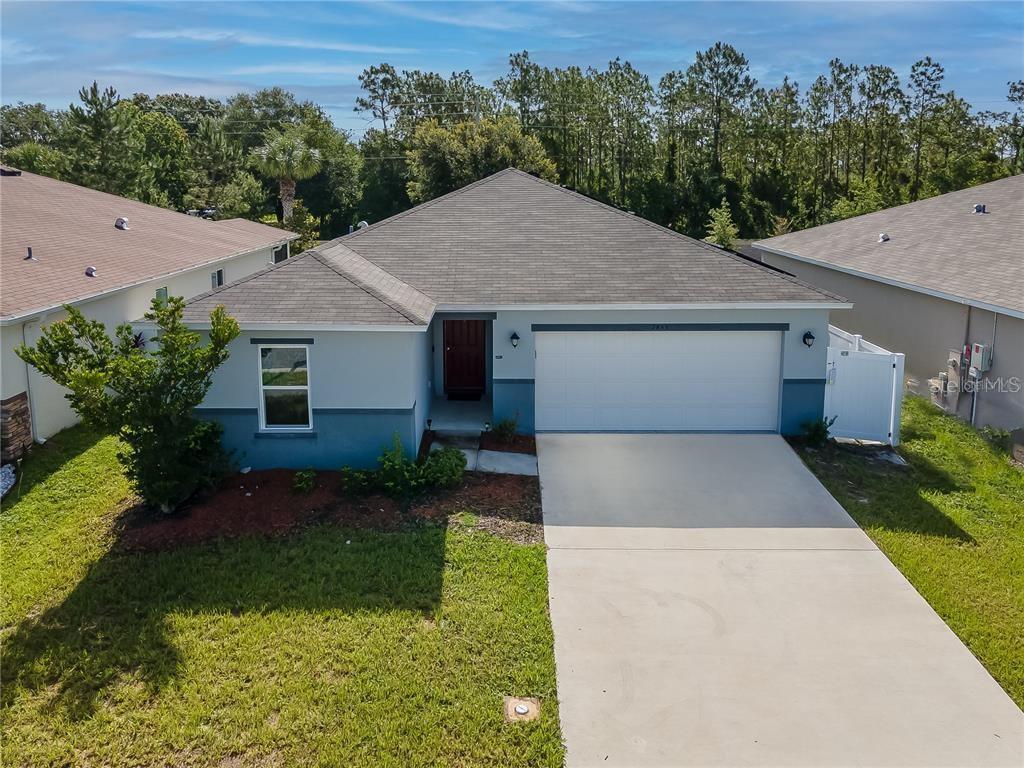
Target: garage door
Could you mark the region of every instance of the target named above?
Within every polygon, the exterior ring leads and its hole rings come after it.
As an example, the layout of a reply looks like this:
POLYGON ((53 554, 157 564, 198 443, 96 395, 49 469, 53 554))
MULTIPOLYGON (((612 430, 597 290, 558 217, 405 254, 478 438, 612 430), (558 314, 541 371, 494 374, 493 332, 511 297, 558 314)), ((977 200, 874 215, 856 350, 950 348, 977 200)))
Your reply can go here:
POLYGON ((777 431, 778 425, 781 338, 778 331, 536 331, 536 429, 552 431, 695 431, 754 430, 777 431))

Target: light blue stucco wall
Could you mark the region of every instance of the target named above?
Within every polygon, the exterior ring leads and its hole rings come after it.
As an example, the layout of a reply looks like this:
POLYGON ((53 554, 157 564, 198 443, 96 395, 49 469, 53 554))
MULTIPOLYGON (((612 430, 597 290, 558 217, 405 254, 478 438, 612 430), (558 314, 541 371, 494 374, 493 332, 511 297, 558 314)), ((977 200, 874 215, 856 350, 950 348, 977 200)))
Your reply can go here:
POLYGON ((430 401, 430 345, 426 332, 358 331, 303 331, 287 332, 245 331, 229 347, 230 356, 215 374, 213 384, 196 415, 219 421, 224 427, 224 444, 240 466, 337 469, 343 466, 373 466, 382 449, 398 434, 407 453, 417 452, 430 401), (276 339, 284 343, 301 339, 313 340, 309 347, 310 394, 313 412, 311 431, 261 431, 259 427, 259 371, 258 348, 253 339, 276 339))

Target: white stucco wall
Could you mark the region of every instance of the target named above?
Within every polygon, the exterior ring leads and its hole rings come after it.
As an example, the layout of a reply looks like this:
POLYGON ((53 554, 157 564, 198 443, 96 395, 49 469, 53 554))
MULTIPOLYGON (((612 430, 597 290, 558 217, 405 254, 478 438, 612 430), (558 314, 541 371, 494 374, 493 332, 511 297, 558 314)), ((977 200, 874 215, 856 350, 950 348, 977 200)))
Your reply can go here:
MULTIPOLYGON (((270 247, 164 278, 155 279, 133 287, 109 293, 101 297, 82 302, 77 305, 88 318, 102 321, 111 332, 118 324, 139 319, 148 310, 158 288, 167 287, 169 294, 189 298, 211 289, 211 272, 224 268, 226 284, 266 267, 273 260, 270 247)), ((24 391, 29 391, 35 438, 47 438, 79 421, 64 397, 66 390, 33 369, 26 370, 26 366, 12 351, 22 340, 22 323, 0 328, 2 340, 2 368, 0 374, 4 399, 24 391)), ((39 339, 45 326, 65 318, 64 310, 57 310, 23 324, 26 344, 32 345, 39 339)))

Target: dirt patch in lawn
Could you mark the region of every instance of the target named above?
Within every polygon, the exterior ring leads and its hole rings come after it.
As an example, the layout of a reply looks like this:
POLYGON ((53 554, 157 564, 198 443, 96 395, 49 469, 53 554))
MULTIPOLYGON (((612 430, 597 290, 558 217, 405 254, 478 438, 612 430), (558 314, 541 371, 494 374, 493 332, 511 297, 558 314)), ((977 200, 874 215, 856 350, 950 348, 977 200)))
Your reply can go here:
POLYGON ((531 435, 514 435, 509 439, 504 439, 493 433, 483 433, 480 438, 480 449, 485 450, 536 455, 536 444, 535 437, 531 435))
POLYGON ((318 471, 314 488, 307 494, 293 490, 294 470, 271 470, 232 475, 215 491, 162 518, 154 520, 153 513, 136 508, 127 514, 118 546, 128 550, 160 550, 217 539, 248 535, 279 536, 311 524, 325 522, 347 527, 392 531, 423 521, 442 522, 455 515, 461 526, 472 520, 471 526, 516 542, 533 543, 543 540, 539 487, 536 478, 467 472, 462 487, 437 493, 416 501, 405 514, 394 500, 381 495, 356 496, 344 493, 340 472, 318 471))

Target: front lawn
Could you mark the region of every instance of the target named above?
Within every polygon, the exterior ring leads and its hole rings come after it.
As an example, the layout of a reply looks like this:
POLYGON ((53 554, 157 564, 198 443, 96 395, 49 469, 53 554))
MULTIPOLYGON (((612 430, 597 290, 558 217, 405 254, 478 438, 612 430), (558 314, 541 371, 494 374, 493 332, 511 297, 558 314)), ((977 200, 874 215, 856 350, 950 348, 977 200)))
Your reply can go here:
POLYGON ((910 464, 902 468, 835 445, 816 452, 801 450, 801 456, 828 489, 973 652, 1019 706, 1024 707, 1024 473, 1011 462, 1007 451, 993 446, 967 424, 943 414, 924 399, 908 397, 904 402, 900 453, 910 464))
POLYGON ((29 459, 19 500, 8 498, 0 520, 4 615, 2 714, 5 765, 318 765, 377 766, 560 765, 562 760, 543 545, 519 544, 475 528, 476 513, 456 516, 467 523, 421 523, 390 532, 320 522, 280 537, 250 536, 153 552, 123 552, 118 545, 120 514, 130 501, 114 459, 115 441, 76 428, 58 436, 29 459), (503 695, 539 696, 543 707, 538 722, 509 724, 502 719, 503 695))

